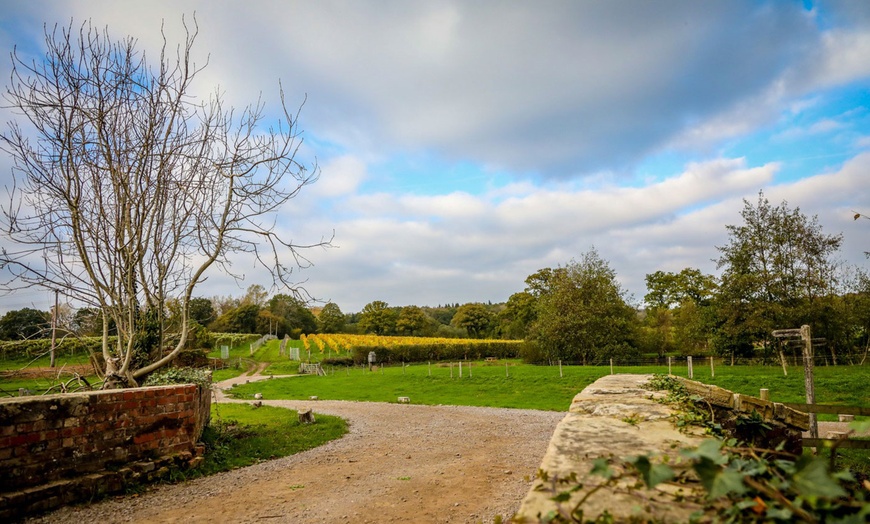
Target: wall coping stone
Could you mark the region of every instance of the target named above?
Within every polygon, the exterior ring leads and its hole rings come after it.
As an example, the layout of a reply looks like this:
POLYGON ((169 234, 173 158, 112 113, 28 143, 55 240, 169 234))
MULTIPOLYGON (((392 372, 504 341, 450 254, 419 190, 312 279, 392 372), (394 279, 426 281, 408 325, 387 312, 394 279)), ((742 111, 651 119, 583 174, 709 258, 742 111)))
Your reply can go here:
MULTIPOLYGON (((643 387, 653 376, 619 374, 602 377, 587 387, 573 399, 568 413, 557 426, 540 467, 551 477, 564 479, 575 473, 586 489, 574 494, 570 503, 564 503, 564 507, 568 507, 599 481, 600 477, 588 475, 597 458, 621 458, 645 454, 656 455, 667 455, 675 459, 680 448, 696 446, 705 438, 701 435, 680 432, 669 418, 677 411, 657 400, 666 397, 666 392, 649 391, 643 387)), ((624 485, 604 487, 584 503, 584 519, 593 520, 607 510, 617 523, 641 516, 663 522, 687 522, 691 513, 699 509, 697 505, 687 503, 675 504, 668 485, 661 485, 654 489, 636 488, 624 485)), ((539 522, 543 516, 556 509, 556 503, 549 499, 556 494, 545 490, 545 483, 537 477, 514 519, 518 522, 539 522)))

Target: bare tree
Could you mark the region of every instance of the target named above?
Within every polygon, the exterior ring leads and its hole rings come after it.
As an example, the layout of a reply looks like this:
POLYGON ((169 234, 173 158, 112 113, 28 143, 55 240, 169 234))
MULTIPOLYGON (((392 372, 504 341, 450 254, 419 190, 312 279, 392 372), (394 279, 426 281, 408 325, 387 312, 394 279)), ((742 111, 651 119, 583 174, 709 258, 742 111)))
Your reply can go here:
POLYGON ((300 249, 330 245, 328 239, 304 246, 283 240, 275 230, 274 213, 318 177, 317 165, 305 166, 296 157, 302 141, 297 126, 298 111, 288 111, 283 90, 279 88, 283 118, 266 127, 262 100, 239 111, 224 105, 220 91, 199 102, 190 87, 201 70, 190 56, 199 29, 195 23, 185 25, 185 41, 173 51, 164 40, 157 68, 152 68, 132 37, 112 41, 107 30, 96 30, 88 21, 79 28, 45 28, 45 60, 28 62, 15 50, 12 54, 13 69, 4 100, 23 122, 13 121, 0 136, 0 148, 12 157, 15 184, 2 214, 3 229, 13 247, 2 252, 0 263, 14 276, 2 284, 7 291, 34 285, 53 289, 102 311, 106 387, 135 385, 138 379, 171 361, 185 344, 188 327, 188 306, 195 288, 204 281, 206 270, 214 265, 237 278, 230 270, 230 254, 248 252, 272 275, 274 284, 298 291, 290 277, 294 269, 308 265, 300 249), (182 322, 176 335, 164 331, 165 304, 171 298, 182 305, 182 322), (111 321, 117 330, 116 343, 108 335, 111 321))

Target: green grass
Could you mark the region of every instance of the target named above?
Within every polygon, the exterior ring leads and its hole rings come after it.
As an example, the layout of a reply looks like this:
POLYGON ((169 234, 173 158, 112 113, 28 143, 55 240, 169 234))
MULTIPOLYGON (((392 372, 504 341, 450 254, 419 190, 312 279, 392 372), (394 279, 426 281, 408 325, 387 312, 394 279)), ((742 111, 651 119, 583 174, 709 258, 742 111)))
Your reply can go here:
MULTIPOLYGON (((711 376, 709 366, 700 369, 696 366, 694 376, 695 380, 719 386, 735 392, 758 397, 762 388, 769 389, 770 399, 775 402, 806 403, 806 398, 803 369, 799 367, 789 367, 787 377, 783 373, 782 368, 778 366, 720 366, 715 368, 715 377, 711 376)), ((870 375, 870 367, 852 366, 817 366, 814 370, 815 392, 815 403, 830 405, 861 406, 870 406, 870 394, 866 388, 867 379, 870 375)), ((818 415, 819 420, 837 420, 836 415, 818 415)))
MULTIPOLYGON (((460 380, 458 365, 454 363, 452 379, 449 367, 443 363, 430 365, 420 364, 391 367, 373 372, 356 368, 335 368, 325 377, 307 376, 279 379, 237 386, 232 393, 238 398, 253 398, 253 393, 260 392, 270 399, 305 399, 314 394, 321 399, 396 402, 398 396, 409 396, 413 403, 504 407, 549 410, 567 410, 573 397, 594 380, 610 373, 610 367, 563 366, 561 378, 558 366, 530 366, 512 360, 509 364, 509 377, 505 377, 505 362, 495 363, 474 362, 469 376, 467 363, 460 380)), ((804 402, 803 372, 799 369, 791 369, 787 377, 783 377, 781 368, 772 366, 718 366, 712 378, 709 367, 695 366, 694 379, 717 385, 736 392, 757 396, 761 387, 769 388, 773 401, 788 402, 804 402)), ((864 367, 844 367, 816 367, 816 398, 818 403, 866 406, 870 403, 865 385, 868 369, 864 367)), ((667 366, 625 367, 616 366, 613 373, 667 373, 667 366)), ((687 376, 687 368, 675 366, 671 369, 675 375, 687 376)))
POLYGON ((185 478, 192 478, 243 467, 267 460, 290 455, 313 448, 340 437, 347 433, 347 423, 338 417, 316 414, 316 422, 312 424, 300 424, 295 410, 266 406, 256 408, 247 404, 213 404, 212 409, 212 419, 202 438, 207 450, 203 464, 187 474, 185 478))
POLYGON ((459 365, 454 364, 452 374, 448 364, 417 364, 404 367, 389 367, 373 372, 359 368, 326 368, 331 372, 326 376, 303 376, 250 383, 233 388, 232 393, 235 398, 252 398, 257 391, 269 399, 305 399, 314 395, 321 399, 396 402, 399 396, 408 396, 415 404, 489 406, 561 411, 567 410, 573 397, 586 386, 610 371, 604 368, 564 366, 561 378, 558 366, 532 366, 509 362, 507 378, 504 361, 495 364, 475 362, 470 370, 466 362, 463 366, 463 377, 459 379, 459 365))

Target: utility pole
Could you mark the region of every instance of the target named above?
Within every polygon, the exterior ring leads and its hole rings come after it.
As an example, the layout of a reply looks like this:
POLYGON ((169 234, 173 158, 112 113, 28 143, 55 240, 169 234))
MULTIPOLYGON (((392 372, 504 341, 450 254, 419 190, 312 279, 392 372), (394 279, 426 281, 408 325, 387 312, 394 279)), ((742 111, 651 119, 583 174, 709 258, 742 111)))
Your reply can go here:
POLYGON ((56 364, 56 355, 55 351, 56 341, 57 315, 58 317, 58 297, 59 293, 58 290, 55 290, 55 303, 54 308, 52 314, 52 331, 51 335, 50 358, 50 368, 54 368, 56 364))

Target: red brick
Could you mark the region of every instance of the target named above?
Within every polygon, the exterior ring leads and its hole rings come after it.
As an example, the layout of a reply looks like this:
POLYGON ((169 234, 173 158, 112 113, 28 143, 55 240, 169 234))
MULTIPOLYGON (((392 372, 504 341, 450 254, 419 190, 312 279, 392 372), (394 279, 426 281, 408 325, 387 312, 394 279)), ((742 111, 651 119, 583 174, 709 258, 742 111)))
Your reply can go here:
POLYGON ((140 444, 152 441, 158 438, 158 433, 146 433, 135 436, 133 440, 134 444, 140 444))
POLYGON ((30 444, 36 442, 40 440, 40 435, 37 433, 26 433, 28 434, 17 435, 11 438, 10 446, 15 447, 23 445, 30 444))
POLYGON ((65 427, 61 432, 61 437, 72 437, 84 434, 86 429, 78 425, 78 427, 65 427))
POLYGON ((25 422, 14 425, 16 434, 28 433, 33 431, 34 422, 25 422))

